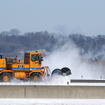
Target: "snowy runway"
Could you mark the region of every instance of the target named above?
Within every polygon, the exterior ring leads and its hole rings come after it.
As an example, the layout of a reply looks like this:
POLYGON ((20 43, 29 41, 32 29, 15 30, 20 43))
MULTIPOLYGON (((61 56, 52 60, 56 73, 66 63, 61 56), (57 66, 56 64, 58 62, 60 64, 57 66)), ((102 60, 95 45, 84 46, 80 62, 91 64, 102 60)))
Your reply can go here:
POLYGON ((104 100, 100 99, 96 100, 97 99, 92 100, 94 99, 87 99, 89 100, 85 99, 0 99, 0 105, 105 105, 105 100, 103 99, 104 100))

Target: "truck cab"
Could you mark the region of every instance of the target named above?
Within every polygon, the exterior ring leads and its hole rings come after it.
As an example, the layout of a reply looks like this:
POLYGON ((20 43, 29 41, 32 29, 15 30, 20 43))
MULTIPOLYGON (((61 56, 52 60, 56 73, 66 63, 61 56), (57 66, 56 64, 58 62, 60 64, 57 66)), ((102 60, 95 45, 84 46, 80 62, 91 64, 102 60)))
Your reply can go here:
POLYGON ((37 52, 33 52, 25 53, 24 56, 24 64, 29 64, 30 66, 30 70, 38 68, 36 69, 39 69, 41 68, 41 66, 43 59, 43 52, 41 52, 35 51, 37 52))

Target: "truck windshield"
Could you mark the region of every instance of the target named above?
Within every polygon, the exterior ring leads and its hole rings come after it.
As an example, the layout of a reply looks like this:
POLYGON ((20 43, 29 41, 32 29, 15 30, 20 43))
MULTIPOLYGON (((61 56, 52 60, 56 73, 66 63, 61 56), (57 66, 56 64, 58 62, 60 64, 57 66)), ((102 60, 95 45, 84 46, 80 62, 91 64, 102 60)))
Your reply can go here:
POLYGON ((31 60, 34 61, 38 61, 38 54, 35 55, 34 53, 31 57, 31 60))

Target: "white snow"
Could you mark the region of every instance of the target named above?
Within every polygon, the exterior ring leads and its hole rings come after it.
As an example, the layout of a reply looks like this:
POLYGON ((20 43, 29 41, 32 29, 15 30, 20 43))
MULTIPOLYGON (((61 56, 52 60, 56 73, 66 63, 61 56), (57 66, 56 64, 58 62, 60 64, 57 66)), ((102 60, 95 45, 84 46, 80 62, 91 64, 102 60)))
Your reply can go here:
POLYGON ((105 100, 103 99, 0 99, 0 105, 105 105, 105 100))
POLYGON ((52 78, 51 80, 35 81, 31 82, 32 81, 27 81, 25 82, 18 79, 14 79, 10 82, 0 82, 0 86, 5 85, 3 86, 7 85, 6 86, 10 85, 19 86, 29 86, 40 85, 44 86, 43 85, 51 86, 49 85, 54 86, 54 85, 59 86, 105 86, 105 83, 71 83, 71 81, 68 77, 64 76, 66 77, 58 76, 56 78, 52 78))

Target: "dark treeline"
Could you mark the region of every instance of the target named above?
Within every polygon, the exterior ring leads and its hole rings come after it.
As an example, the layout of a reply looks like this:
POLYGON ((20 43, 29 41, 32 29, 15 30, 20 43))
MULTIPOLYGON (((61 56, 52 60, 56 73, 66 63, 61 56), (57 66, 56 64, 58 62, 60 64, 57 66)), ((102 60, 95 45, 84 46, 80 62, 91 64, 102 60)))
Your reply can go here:
POLYGON ((102 56, 104 54, 105 46, 105 35, 100 35, 93 37, 83 35, 79 34, 71 34, 67 36, 61 35, 57 35, 54 33, 48 33, 47 31, 43 32, 29 32, 22 34, 21 33, 18 29, 13 29, 8 32, 6 31, 0 33, 0 53, 1 53, 6 56, 15 56, 21 54, 21 52, 28 51, 33 51, 43 49, 48 52, 50 52, 56 48, 60 47, 66 43, 67 41, 71 41, 74 42, 78 49, 79 47, 80 51, 80 54, 83 55, 90 54, 96 56, 94 55, 102 56))
POLYGON ((0 35, 0 53, 1 53, 6 56, 15 56, 22 52, 27 51, 34 51, 40 49, 46 49, 44 50, 49 51, 54 47, 52 46, 56 45, 57 39, 52 36, 54 35, 52 35, 45 31, 46 32, 39 32, 33 33, 35 32, 26 33, 22 35, 19 33, 17 33, 17 29, 15 34, 15 29, 12 34, 11 30, 9 34, 9 32, 1 32, 0 35))

